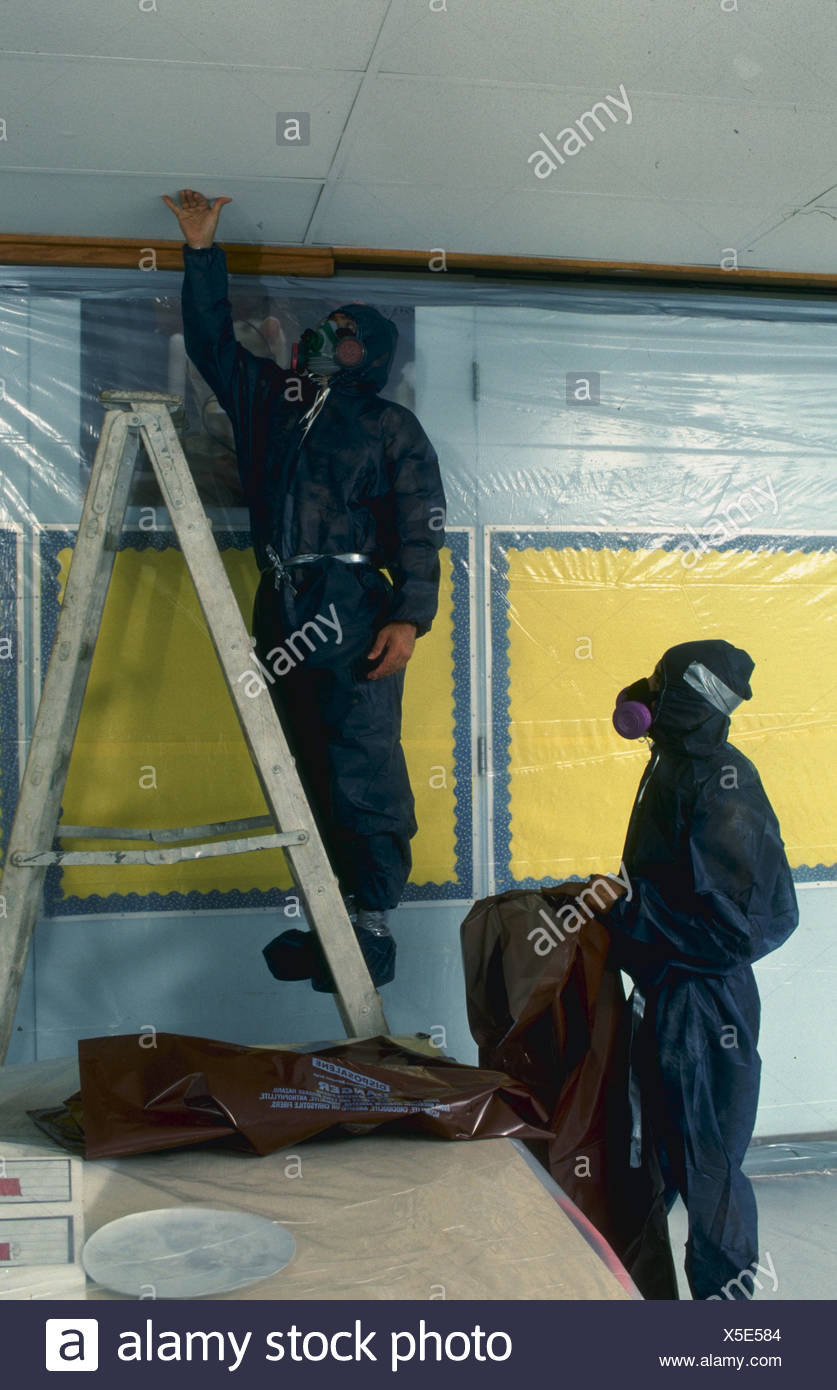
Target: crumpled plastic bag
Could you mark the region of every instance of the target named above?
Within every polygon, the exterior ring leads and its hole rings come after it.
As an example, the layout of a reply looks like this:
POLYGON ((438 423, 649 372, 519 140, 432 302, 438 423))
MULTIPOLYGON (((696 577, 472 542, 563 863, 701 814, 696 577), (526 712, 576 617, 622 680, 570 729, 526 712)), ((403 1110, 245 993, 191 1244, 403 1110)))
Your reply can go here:
POLYGON ((405 1129, 457 1140, 493 1137, 548 1138, 547 1112, 526 1086, 499 1072, 472 1067, 441 1056, 434 1058, 383 1036, 343 1042, 310 1051, 246 1046, 177 1034, 157 1033, 151 1042, 149 1035, 120 1035, 81 1040, 78 1045, 81 1088, 60 1110, 29 1112, 38 1125, 67 1148, 83 1136, 85 1157, 92 1159, 167 1150, 224 1139, 232 1146, 262 1155, 336 1128, 362 1134, 381 1127, 405 1129))

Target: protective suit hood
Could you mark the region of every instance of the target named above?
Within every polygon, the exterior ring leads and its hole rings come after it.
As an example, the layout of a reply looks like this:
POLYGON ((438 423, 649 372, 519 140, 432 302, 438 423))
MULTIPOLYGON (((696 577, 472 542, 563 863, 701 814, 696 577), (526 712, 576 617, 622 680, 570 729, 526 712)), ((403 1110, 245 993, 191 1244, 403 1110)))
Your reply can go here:
POLYGON ((650 735, 654 743, 675 753, 697 756, 706 756, 727 740, 731 713, 738 703, 752 697, 749 679, 755 665, 747 652, 719 639, 688 642, 677 645, 667 650, 661 661, 662 683, 656 704, 650 735))
POLYGON ((349 303, 332 312, 342 313, 353 319, 357 326, 357 337, 366 349, 366 360, 357 367, 343 368, 329 380, 332 391, 351 394, 376 393, 382 389, 388 378, 395 352, 398 336, 396 325, 372 306, 362 303, 349 303))

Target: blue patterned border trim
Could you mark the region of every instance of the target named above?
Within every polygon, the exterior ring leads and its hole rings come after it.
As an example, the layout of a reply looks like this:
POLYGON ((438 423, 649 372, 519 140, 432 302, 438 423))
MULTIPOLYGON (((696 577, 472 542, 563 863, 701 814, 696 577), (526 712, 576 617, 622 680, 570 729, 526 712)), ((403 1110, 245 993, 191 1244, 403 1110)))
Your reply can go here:
POLYGON ((452 606, 454 726, 455 838, 456 878, 443 883, 407 884, 403 901, 471 900, 474 894, 473 879, 472 745, 471 732, 471 674, 470 659, 471 637, 469 533, 448 531, 446 535, 446 544, 452 556, 452 606))
POLYGON ((16 531, 0 528, 0 637, 11 639, 11 655, 6 658, 0 657, 0 804, 2 811, 0 822, 0 864, 2 864, 17 801, 19 784, 19 735, 18 646, 20 639, 18 619, 18 578, 17 563, 19 536, 16 531))
MULTIPOLYGON (((496 893, 518 888, 536 888, 555 885, 556 879, 515 878, 511 872, 510 751, 509 704, 510 695, 508 621, 508 551, 531 549, 540 551, 556 547, 599 550, 692 549, 706 534, 695 527, 690 536, 666 532, 590 532, 566 530, 492 531, 490 543, 490 634, 492 671, 493 803, 493 844, 496 893)), ((742 533, 720 544, 707 539, 707 548, 718 551, 806 553, 837 551, 837 534, 806 535, 742 533)), ((837 864, 811 866, 803 865, 793 870, 793 879, 800 883, 837 880, 837 864)))
MULTIPOLYGON (((688 537, 679 532, 600 531, 592 532, 568 530, 492 531, 492 557, 508 549, 529 549, 542 550, 559 546, 578 549, 611 550, 623 549, 630 550, 659 549, 669 551, 694 549, 694 542, 707 534, 696 527, 688 537)), ((837 551, 837 533, 795 535, 790 533, 741 533, 731 539, 718 544, 710 538, 706 540, 706 548, 718 552, 735 551, 757 552, 762 549, 773 553, 837 551)))
MULTIPOLYGON (((446 538, 453 559, 452 586, 453 595, 454 741, 456 879, 441 884, 407 885, 403 901, 435 901, 447 899, 469 899, 473 892, 471 776, 470 607, 470 571, 467 533, 452 532, 446 538)), ((257 889, 141 895, 137 893, 62 897, 60 867, 51 865, 45 877, 44 914, 50 918, 98 914, 215 911, 281 907, 295 896, 293 888, 264 890, 257 889)), ((41 609, 41 646, 44 672, 55 634, 59 613, 60 551, 75 546, 76 530, 49 530, 41 535, 42 604, 41 609)), ((174 532, 126 530, 120 538, 118 549, 180 549, 174 532)), ((253 543, 249 531, 217 530, 214 535, 220 550, 249 550, 253 543)))

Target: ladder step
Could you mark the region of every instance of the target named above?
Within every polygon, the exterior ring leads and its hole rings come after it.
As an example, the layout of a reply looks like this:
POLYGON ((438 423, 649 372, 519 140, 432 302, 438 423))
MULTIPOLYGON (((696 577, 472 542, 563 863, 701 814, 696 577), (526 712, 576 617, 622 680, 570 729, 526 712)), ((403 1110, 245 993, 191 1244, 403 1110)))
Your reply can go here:
POLYGON ((268 828, 274 825, 273 817, 267 815, 257 817, 171 829, 152 828, 132 828, 105 826, 77 826, 60 823, 56 829, 56 838, 74 838, 121 839, 165 843, 174 841, 200 839, 218 834, 268 828))
POLYGON ((52 851, 16 852, 11 857, 11 862, 18 868, 34 868, 55 865, 106 865, 111 867, 129 865, 162 865, 303 844, 308 840, 307 831, 298 831, 213 842, 208 844, 149 850, 52 851))

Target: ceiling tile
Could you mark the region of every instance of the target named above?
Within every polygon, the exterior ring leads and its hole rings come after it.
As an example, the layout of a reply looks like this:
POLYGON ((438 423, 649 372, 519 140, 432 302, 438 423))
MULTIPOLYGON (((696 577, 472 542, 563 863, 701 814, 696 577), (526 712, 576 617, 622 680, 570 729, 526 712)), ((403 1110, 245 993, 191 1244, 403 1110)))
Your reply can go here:
POLYGON ((633 100, 614 84, 605 95, 591 91, 559 94, 543 90, 383 76, 366 88, 363 107, 357 109, 342 177, 350 181, 448 184, 455 189, 513 188, 626 194, 635 197, 759 201, 767 191, 777 194, 776 167, 783 169, 781 195, 787 200, 806 199, 826 185, 834 159, 823 136, 823 112, 777 104, 692 97, 666 98, 641 94, 633 100), (534 152, 547 147, 542 135, 558 149, 554 170, 538 178, 534 152), (573 154, 558 134, 571 128, 581 133, 573 154), (606 95, 606 107, 595 103, 606 95))
MULTIPOLYGON (((24 235, 48 235, 149 238, 149 242, 181 238, 176 218, 161 200, 163 192, 176 199, 178 181, 164 175, 129 176, 117 173, 107 176, 73 172, 46 175, 35 173, 11 172, 0 175, 3 211, 2 231, 24 235)), ((321 185, 316 181, 284 179, 280 181, 225 179, 221 190, 211 176, 203 185, 209 197, 223 191, 235 200, 222 211, 219 239, 228 242, 301 245, 321 185)))
POLYGON ((4 51, 111 56, 179 62, 248 63, 288 69, 334 69, 355 71, 365 69, 389 0, 251 0, 247 0, 246 10, 215 0, 180 0, 176 6, 142 10, 138 6, 102 6, 102 0, 38 0, 37 8, 3 7, 3 47, 4 51))
POLYGON ((794 0, 793 6, 741 6, 735 11, 722 10, 720 0, 705 6, 689 0, 601 0, 593 7, 556 7, 553 0, 524 0, 511 6, 506 0, 480 0, 479 7, 451 3, 447 12, 412 6, 385 27, 378 55, 382 72, 498 80, 514 83, 553 83, 560 91, 578 87, 606 89, 614 83, 649 92, 768 96, 774 100, 832 101, 831 76, 837 57, 837 6, 817 0, 794 0))
POLYGON ((196 171, 210 171, 222 182, 232 176, 323 177, 327 172, 360 81, 352 74, 305 72, 281 73, 228 66, 214 74, 210 83, 204 68, 181 64, 151 65, 144 63, 83 58, 20 58, 0 57, 0 84, 8 137, 0 146, 0 167, 136 172, 181 168, 193 179, 196 171), (277 144, 277 112, 309 112, 311 144, 295 146, 277 144))
MULTIPOLYGON (((341 185, 334 194, 323 219, 318 223, 317 240, 334 245, 369 245, 418 250, 440 248, 450 252, 692 264, 717 266, 724 250, 743 248, 752 227, 766 226, 770 210, 764 205, 714 204, 709 210, 703 201, 671 200, 665 204, 611 193, 592 194, 560 193, 548 207, 540 192, 487 189, 481 198, 468 188, 457 193, 446 186, 365 185, 359 183, 341 185)), ((776 264, 772 253, 749 259, 741 249, 738 263, 765 266, 776 264)), ((784 268, 801 269, 805 267, 781 262, 784 268)))

